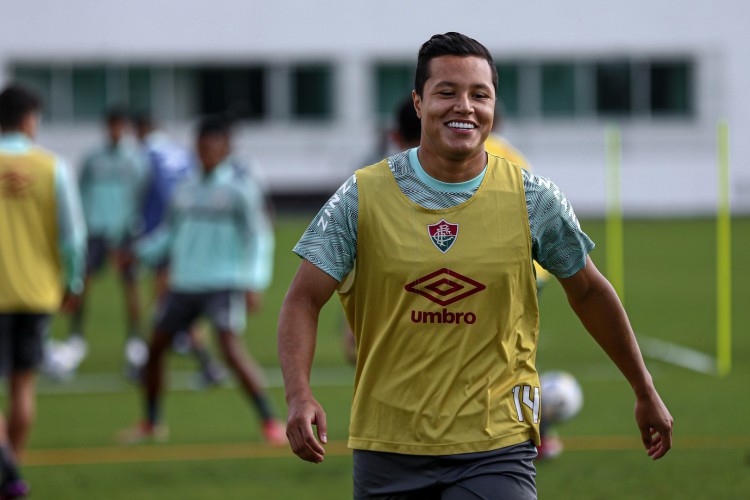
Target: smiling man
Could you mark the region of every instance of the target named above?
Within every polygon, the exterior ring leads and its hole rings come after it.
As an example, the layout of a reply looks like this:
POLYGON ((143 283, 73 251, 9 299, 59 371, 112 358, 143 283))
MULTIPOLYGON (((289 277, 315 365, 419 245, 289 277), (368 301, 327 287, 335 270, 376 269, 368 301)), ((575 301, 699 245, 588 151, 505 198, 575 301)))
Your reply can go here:
POLYGON ((582 323, 625 375, 636 395, 636 417, 644 445, 652 458, 661 458, 671 447, 672 418, 657 393, 644 364, 627 317, 615 293, 588 256, 594 245, 581 229, 570 204, 551 181, 527 173, 517 165, 485 152, 484 143, 493 125, 497 75, 491 55, 482 44, 457 32, 434 36, 420 48, 412 99, 422 125, 420 145, 357 171, 326 204, 293 250, 303 259, 284 301, 279 320, 279 351, 289 409, 287 435, 294 452, 302 459, 319 464, 325 458, 326 414, 311 392, 310 375, 320 309, 337 291, 356 339, 357 363, 348 445, 354 449, 354 498, 477 498, 536 499, 534 458, 539 440, 540 384, 535 365, 539 320, 532 259, 558 277, 582 323))

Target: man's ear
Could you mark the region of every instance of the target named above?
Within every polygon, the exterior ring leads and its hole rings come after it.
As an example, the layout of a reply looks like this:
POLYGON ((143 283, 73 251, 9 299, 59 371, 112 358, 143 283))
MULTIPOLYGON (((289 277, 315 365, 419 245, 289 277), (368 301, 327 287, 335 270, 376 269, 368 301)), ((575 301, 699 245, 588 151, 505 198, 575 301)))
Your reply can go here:
POLYGON ((422 118, 421 109, 421 100, 420 96, 416 93, 416 90, 412 90, 412 98, 417 116, 421 119, 422 118))

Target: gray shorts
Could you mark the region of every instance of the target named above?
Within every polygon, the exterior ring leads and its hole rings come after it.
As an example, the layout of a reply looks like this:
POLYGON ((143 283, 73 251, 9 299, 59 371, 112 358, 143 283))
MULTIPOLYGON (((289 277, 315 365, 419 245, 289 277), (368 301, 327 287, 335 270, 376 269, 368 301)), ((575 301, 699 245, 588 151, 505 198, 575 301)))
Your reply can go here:
MULTIPOLYGON (((129 240, 122 243, 120 246, 116 247, 110 244, 107 239, 101 236, 90 236, 87 241, 86 264, 86 271, 88 275, 94 275, 101 271, 104 267, 110 254, 116 250, 123 251, 127 251, 131 250, 132 245, 129 240)), ((135 280, 137 273, 136 263, 132 263, 120 270, 124 280, 131 282, 135 280)))
POLYGON ((359 450, 353 450, 354 499, 426 500, 478 500, 482 499, 525 500, 536 500, 537 496, 535 482, 536 470, 533 462, 537 455, 536 448, 532 441, 487 452, 471 453, 442 456, 409 455, 359 450))
POLYGON ((189 293, 169 291, 160 303, 156 311, 155 326, 155 332, 172 335, 179 332, 188 330, 199 317, 207 319, 214 329, 220 333, 229 333, 240 334, 244 332, 246 324, 246 314, 245 293, 241 291, 231 290, 189 293))
POLYGON ((43 361, 43 345, 49 330, 51 316, 47 314, 17 313, 0 313, 0 376, 5 376, 11 373, 19 373, 29 371, 35 371, 43 361))

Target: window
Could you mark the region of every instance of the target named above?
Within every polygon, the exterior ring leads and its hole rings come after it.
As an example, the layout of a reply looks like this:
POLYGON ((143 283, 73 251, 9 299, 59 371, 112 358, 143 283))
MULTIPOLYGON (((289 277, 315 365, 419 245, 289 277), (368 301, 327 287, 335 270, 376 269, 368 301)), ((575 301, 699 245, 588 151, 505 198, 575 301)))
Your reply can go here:
POLYGON ((629 63, 625 62, 607 62, 596 64, 596 108, 598 113, 603 115, 612 114, 627 114, 632 110, 631 97, 631 69, 629 63))
POLYGON ((551 117, 562 116, 574 116, 576 113, 576 92, 575 65, 571 63, 546 63, 541 65, 541 107, 542 115, 551 117))
POLYGON ((415 67, 413 64, 381 64, 376 67, 376 109, 379 116, 389 119, 393 116, 394 111, 401 102, 410 96, 414 87, 415 67))
POLYGON ((100 120, 104 114, 107 104, 107 77, 105 67, 74 67, 72 71, 72 80, 73 118, 76 120, 100 120))
POLYGON ((201 114, 218 114, 229 113, 236 118, 247 119, 259 119, 264 117, 266 112, 265 99, 265 73, 263 69, 258 67, 213 67, 209 68, 196 69, 196 74, 198 83, 196 99, 199 103, 198 109, 201 114))
POLYGON ((520 111, 520 70, 518 64, 502 63, 496 65, 498 76, 498 99, 502 101, 506 115, 511 117, 518 116, 520 111))
POLYGON ((682 61, 678 62, 653 62, 650 69, 650 102, 651 112, 655 115, 691 115, 691 94, 692 68, 689 62, 682 61))
MULTIPOLYGON (((11 77, 35 89, 43 99, 45 116, 57 123, 100 120, 107 106, 114 104, 128 105, 135 112, 148 111, 163 120, 188 121, 202 114, 230 112, 242 120, 330 120, 336 113, 336 74, 333 64, 323 61, 294 65, 261 61, 239 64, 113 64, 69 61, 27 62, 19 61, 11 66, 11 77)), ((696 109, 696 61, 687 56, 669 57, 650 57, 646 54, 630 57, 505 60, 497 62, 499 99, 507 116, 525 119, 631 118, 668 117, 683 119, 692 117, 696 109)), ((414 84, 415 64, 410 61, 388 60, 376 63, 372 68, 374 84, 372 99, 374 111, 380 121, 390 121, 397 106, 410 95, 414 84)))
POLYGON ((127 93, 128 97, 127 101, 132 109, 137 112, 146 112, 152 108, 152 72, 150 68, 146 67, 130 67, 127 74, 127 93))
POLYGON ((333 114, 332 68, 328 65, 307 65, 294 68, 291 75, 292 80, 291 85, 292 98, 291 103, 291 112, 293 117, 308 119, 322 119, 331 118, 333 114))

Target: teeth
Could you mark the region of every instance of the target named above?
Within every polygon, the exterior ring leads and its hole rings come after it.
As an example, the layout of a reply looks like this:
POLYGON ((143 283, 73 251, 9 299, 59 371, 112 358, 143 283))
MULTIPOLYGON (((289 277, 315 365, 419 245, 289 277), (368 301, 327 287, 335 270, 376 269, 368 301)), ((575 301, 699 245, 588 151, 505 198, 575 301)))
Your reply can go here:
POLYGON ((447 125, 452 128, 469 129, 474 129, 475 127, 474 125, 470 123, 458 122, 449 122, 447 125))

